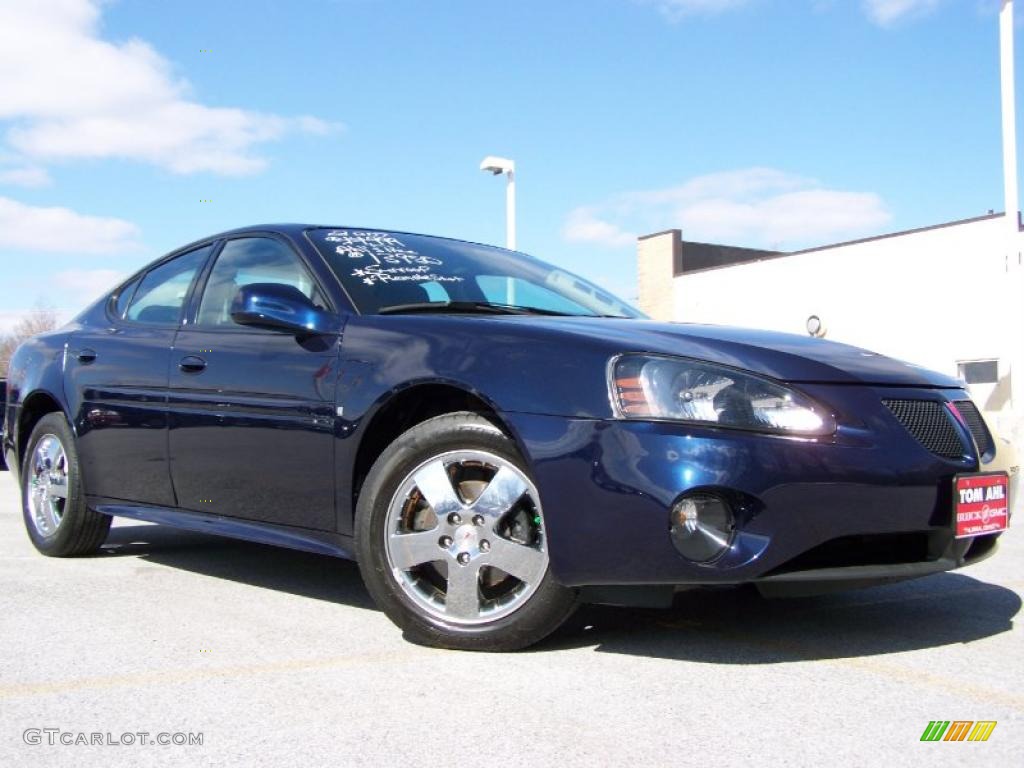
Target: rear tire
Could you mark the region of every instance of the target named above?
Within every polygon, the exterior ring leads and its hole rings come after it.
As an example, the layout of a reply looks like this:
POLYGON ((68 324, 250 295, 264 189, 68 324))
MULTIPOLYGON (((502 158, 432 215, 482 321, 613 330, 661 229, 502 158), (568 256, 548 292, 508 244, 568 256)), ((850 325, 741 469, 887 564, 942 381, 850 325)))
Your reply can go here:
POLYGON ((395 440, 374 463, 361 490, 356 512, 355 531, 358 561, 365 584, 377 604, 412 642, 443 648, 485 651, 517 650, 538 642, 560 626, 576 608, 577 591, 557 583, 550 572, 540 499, 514 443, 493 424, 476 413, 460 412, 436 417, 411 428, 395 440))
POLYGON ((94 554, 106 539, 112 519, 87 508, 82 485, 80 467, 73 434, 63 414, 51 413, 41 418, 30 436, 21 471, 23 515, 29 537, 38 551, 47 556, 68 557, 94 554))

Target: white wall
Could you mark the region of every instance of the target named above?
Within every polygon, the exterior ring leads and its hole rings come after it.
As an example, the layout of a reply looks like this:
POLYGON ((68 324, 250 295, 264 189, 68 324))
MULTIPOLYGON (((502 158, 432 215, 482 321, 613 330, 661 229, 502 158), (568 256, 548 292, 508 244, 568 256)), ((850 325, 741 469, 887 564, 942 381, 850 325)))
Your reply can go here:
MULTIPOLYGON (((806 319, 816 314, 826 323, 828 340, 841 341, 956 376, 958 360, 999 358, 1001 383, 983 406, 989 411, 1002 411, 1009 399, 1009 364, 1013 344, 1024 344, 1024 329, 1018 327, 1010 303, 1018 304, 1022 299, 1009 291, 1006 225, 1000 216, 751 263, 685 274, 674 279, 675 320, 771 329, 806 335, 806 319)), ((994 419, 1002 423, 1010 414, 1003 412, 994 419)), ((1017 431, 1006 425, 999 430, 1017 431)))

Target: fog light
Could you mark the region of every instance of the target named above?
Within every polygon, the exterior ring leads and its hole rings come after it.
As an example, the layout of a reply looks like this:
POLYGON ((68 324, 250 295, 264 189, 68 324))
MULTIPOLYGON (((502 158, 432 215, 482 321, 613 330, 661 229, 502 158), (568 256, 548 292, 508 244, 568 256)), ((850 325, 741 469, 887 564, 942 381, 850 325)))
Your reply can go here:
POLYGON ((673 544, 684 557, 695 562, 708 562, 722 555, 729 547, 732 541, 735 526, 731 508, 727 501, 715 495, 701 492, 687 495, 677 501, 672 510, 670 531, 673 544))

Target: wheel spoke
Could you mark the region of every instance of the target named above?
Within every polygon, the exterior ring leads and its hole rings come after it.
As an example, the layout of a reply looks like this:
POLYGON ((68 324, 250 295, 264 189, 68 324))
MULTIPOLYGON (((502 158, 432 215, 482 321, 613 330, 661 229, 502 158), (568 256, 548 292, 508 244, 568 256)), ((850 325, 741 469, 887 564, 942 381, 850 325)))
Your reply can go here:
POLYGON ((478 617, 480 610, 479 577, 480 565, 477 561, 466 565, 461 565, 454 563, 449 563, 445 605, 445 614, 453 618, 466 619, 474 619, 478 617))
POLYGON ((395 568, 404 571, 408 570, 418 565, 443 559, 445 553, 439 546, 438 541, 439 537, 436 530, 428 531, 390 534, 390 550, 391 560, 395 568))
POLYGON ((487 563, 530 585, 536 585, 543 577, 547 568, 547 557, 544 552, 500 537, 495 537, 491 543, 491 548, 487 563))
POLYGON ((33 473, 37 476, 41 475, 44 472, 48 471, 46 464, 47 460, 47 456, 44 444, 40 444, 36 451, 33 462, 34 468, 33 473))
POLYGON ((60 506, 55 499, 51 498, 49 505, 50 515, 54 522, 55 528, 60 525, 63 517, 63 506, 60 506))
POLYGON ((56 512, 52 501, 46 499, 41 503, 40 507, 48 532, 52 532, 56 530, 60 522, 60 518, 56 512))
POLYGON ((46 521, 43 510, 45 505, 45 491, 41 486, 37 485, 31 489, 30 506, 34 516, 35 520, 41 524, 45 525, 46 521))
POLYGON ((51 478, 49 489, 49 495, 52 497, 62 499, 66 499, 68 494, 67 485, 67 480, 66 476, 59 476, 55 478, 51 478))
POLYGON ((483 515, 491 528, 519 500, 528 489, 525 481, 518 473, 508 467, 501 467, 488 484, 484 490, 471 506, 472 513, 483 515))
POLYGON ((63 451, 59 441, 51 437, 47 437, 40 443, 39 450, 40 457, 43 461, 43 466, 47 469, 53 469, 58 467, 60 459, 63 455, 63 451))
POLYGON ((435 460, 419 470, 414 477, 416 485, 432 508, 439 521, 454 512, 461 512, 464 507, 456 494, 442 460, 435 460))

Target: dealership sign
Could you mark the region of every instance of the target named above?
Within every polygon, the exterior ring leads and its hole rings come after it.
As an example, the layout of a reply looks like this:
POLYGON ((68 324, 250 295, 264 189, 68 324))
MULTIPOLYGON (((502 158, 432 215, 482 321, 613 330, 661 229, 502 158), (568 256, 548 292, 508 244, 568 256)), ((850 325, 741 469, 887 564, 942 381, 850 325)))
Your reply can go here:
POLYGON ((984 473, 982 474, 961 475, 956 478, 954 497, 955 533, 957 538, 971 537, 1005 530, 1008 525, 1009 496, 1008 491, 1009 481, 1006 473, 984 473))

